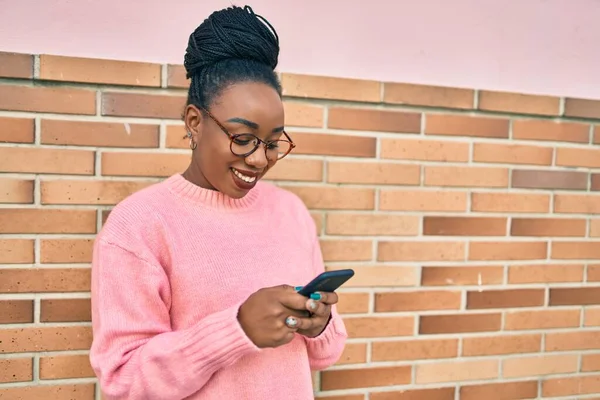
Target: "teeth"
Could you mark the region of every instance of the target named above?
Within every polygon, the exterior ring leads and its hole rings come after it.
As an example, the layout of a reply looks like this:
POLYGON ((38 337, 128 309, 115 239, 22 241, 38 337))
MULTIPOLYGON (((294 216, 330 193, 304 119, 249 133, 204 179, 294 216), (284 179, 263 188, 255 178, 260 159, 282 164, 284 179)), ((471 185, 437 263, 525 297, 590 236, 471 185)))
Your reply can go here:
POLYGON ((235 175, 239 178, 248 183, 251 183, 255 181, 256 179, 256 177, 250 177, 242 174, 238 171, 236 169, 232 169, 235 175))

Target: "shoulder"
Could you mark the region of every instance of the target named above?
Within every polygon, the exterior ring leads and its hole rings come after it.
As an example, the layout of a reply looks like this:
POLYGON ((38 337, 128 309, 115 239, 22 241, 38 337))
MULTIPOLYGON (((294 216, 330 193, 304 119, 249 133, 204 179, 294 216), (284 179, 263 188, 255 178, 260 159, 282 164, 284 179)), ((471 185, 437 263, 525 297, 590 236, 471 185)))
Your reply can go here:
POLYGON ((133 193, 125 198, 113 207, 109 214, 98 235, 98 239, 112 242, 117 241, 126 237, 136 236, 142 234, 146 235, 150 234, 158 228, 161 223, 161 213, 167 208, 173 205, 173 201, 166 197, 170 197, 165 180, 151 184, 133 193))
POLYGON ((295 219, 312 232, 316 232, 316 227, 315 222, 306 204, 300 195, 301 191, 297 190, 293 187, 282 187, 270 182, 262 182, 265 199, 264 204, 271 210, 278 211, 295 219))

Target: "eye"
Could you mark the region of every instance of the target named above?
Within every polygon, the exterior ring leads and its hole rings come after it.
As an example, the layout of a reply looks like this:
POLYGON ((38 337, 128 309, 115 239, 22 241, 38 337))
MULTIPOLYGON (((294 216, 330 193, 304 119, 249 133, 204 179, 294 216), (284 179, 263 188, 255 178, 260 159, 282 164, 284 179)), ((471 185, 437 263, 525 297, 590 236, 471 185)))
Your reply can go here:
POLYGON ((234 143, 238 145, 243 146, 250 144, 255 145, 257 141, 256 137, 252 135, 247 134, 243 134, 235 137, 232 139, 234 143))

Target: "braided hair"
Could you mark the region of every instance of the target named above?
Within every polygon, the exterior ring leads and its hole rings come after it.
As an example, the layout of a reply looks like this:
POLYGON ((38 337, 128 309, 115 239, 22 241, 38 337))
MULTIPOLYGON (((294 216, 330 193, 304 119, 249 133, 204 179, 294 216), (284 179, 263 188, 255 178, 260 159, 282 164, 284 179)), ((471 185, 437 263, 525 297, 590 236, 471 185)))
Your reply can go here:
POLYGON ((184 61, 187 77, 191 79, 188 95, 188 103, 207 109, 213 100, 228 86, 238 82, 258 82, 267 84, 276 90, 281 97, 281 85, 275 71, 279 54, 279 39, 275 30, 267 20, 253 12, 250 6, 241 7, 233 6, 228 8, 214 12, 190 35, 184 61))

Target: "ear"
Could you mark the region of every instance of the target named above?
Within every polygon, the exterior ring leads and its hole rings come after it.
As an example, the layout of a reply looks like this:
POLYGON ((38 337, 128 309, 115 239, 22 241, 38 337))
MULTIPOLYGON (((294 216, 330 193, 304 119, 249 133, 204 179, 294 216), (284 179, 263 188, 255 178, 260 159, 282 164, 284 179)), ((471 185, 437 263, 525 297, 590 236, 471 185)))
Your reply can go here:
POLYGON ((202 124, 204 117, 202 113, 196 106, 190 104, 186 106, 184 113, 184 121, 187 131, 191 132, 193 140, 197 143, 199 142, 202 136, 202 124))

